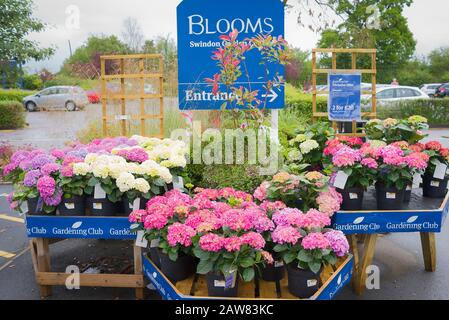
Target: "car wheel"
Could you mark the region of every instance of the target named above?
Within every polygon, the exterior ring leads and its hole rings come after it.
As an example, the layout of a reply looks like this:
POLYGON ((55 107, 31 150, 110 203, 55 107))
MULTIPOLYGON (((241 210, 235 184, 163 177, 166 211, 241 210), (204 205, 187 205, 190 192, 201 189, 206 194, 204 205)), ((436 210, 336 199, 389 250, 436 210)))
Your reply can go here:
POLYGON ((35 103, 33 102, 27 102, 26 104, 26 108, 29 112, 33 112, 36 111, 37 107, 35 103))
POLYGON ((65 106, 67 111, 72 112, 76 110, 76 104, 74 102, 70 101, 68 102, 67 102, 65 106))

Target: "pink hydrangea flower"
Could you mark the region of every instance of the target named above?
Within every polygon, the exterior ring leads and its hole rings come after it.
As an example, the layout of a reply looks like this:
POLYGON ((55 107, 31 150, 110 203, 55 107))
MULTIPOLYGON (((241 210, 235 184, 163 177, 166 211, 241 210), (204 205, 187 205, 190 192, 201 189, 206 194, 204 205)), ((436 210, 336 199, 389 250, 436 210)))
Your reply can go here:
POLYGON ((268 212, 273 212, 279 210, 285 209, 287 207, 284 203, 280 201, 272 202, 268 201, 264 201, 259 207, 268 212))
POLYGON ((64 177, 72 177, 73 175, 73 167, 69 165, 70 166, 63 166, 60 171, 61 175, 64 177))
POLYGON ((52 197, 54 195, 56 186, 56 182, 52 177, 48 176, 42 176, 37 182, 37 188, 41 196, 44 198, 52 197))
POLYGON ((372 158, 364 158, 361 162, 362 165, 370 169, 376 169, 378 168, 378 164, 376 160, 372 158))
POLYGON ((255 249, 259 249, 259 250, 265 247, 265 241, 261 234, 253 232, 249 232, 240 237, 241 243, 244 244, 248 245, 253 248, 255 249))
POLYGON ((311 209, 304 215, 302 217, 297 226, 301 228, 312 230, 310 229, 321 229, 331 224, 331 221, 328 215, 319 211, 315 209, 311 209))
POLYGON ((179 244, 184 247, 188 247, 192 245, 192 240, 190 239, 196 235, 196 231, 192 228, 186 225, 179 223, 174 223, 174 224, 168 227, 168 230, 167 239, 170 246, 174 247, 179 244))
POLYGON ((241 238, 236 236, 232 236, 234 237, 224 238, 222 241, 224 249, 229 252, 233 252, 240 251, 240 249, 243 244, 243 242, 241 238))
POLYGON ((261 254, 263 259, 268 265, 272 265, 274 264, 274 260, 272 255, 269 252, 265 251, 261 251, 261 254))
POLYGON ((362 157, 360 151, 356 150, 353 149, 345 146, 335 153, 332 160, 334 165, 339 168, 351 166, 355 165, 356 162, 360 161, 362 157))
POLYGON ((224 244, 223 242, 223 238, 215 234, 210 233, 201 237, 199 241, 199 245, 202 250, 209 252, 218 252, 222 249, 224 244))
POLYGON ((134 210, 129 216, 129 221, 132 223, 140 223, 145 220, 145 218, 147 215, 147 211, 145 210, 134 210))
POLYGON ((265 181, 255 190, 254 194, 254 198, 262 202, 262 201, 266 200, 267 194, 267 189, 270 187, 270 183, 266 181, 265 181))
POLYGON ((301 243, 302 247, 306 250, 313 250, 318 249, 323 250, 331 248, 329 240, 321 233, 310 233, 305 237, 303 238, 301 243))
POLYGON ((341 231, 331 230, 333 231, 326 232, 324 235, 329 242, 332 249, 338 257, 344 257, 349 251, 349 244, 345 235, 341 231))
POLYGON ((296 228, 289 226, 278 226, 271 234, 273 242, 279 244, 290 244, 295 245, 299 240, 302 236, 296 228))
POLYGON ((334 215, 334 213, 340 210, 342 202, 343 202, 343 198, 340 193, 337 192, 335 188, 329 188, 329 190, 324 192, 321 192, 317 198, 316 201, 317 202, 319 211, 326 214, 326 215, 330 217, 334 215))
POLYGON ((150 214, 145 217, 144 224, 144 228, 147 229, 151 230, 155 229, 156 230, 160 230, 164 228, 167 224, 168 222, 168 217, 162 214, 150 214))

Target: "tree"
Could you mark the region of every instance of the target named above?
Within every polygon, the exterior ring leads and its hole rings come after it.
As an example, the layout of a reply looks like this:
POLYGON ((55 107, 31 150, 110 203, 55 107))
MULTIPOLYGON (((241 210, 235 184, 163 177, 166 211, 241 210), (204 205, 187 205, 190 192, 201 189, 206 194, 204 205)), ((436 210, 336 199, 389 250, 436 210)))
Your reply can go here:
MULTIPOLYGON (((90 36, 85 44, 77 49, 72 56, 65 61, 61 71, 62 74, 69 75, 74 75, 83 78, 97 78, 100 74, 100 56, 110 54, 124 54, 128 52, 128 47, 115 36, 106 36, 103 35, 99 36, 90 36)), ((107 61, 106 68, 107 73, 111 73, 112 69, 117 68, 112 61, 107 61)))
POLYGON ((142 29, 139 23, 136 18, 131 17, 127 17, 123 22, 123 26, 122 37, 124 42, 128 47, 131 53, 137 53, 141 51, 144 37, 142 33, 142 29))
POLYGON ((449 81, 449 46, 444 48, 440 48, 435 50, 430 53, 429 58, 429 68, 431 73, 436 80, 436 82, 445 82, 449 81))
POLYGON ((292 56, 289 62, 286 66, 286 81, 291 84, 297 87, 302 87, 307 85, 311 81, 312 69, 312 64, 309 51, 303 51, 294 47, 292 50, 292 56))
POLYGON ((54 52, 54 48, 41 48, 38 42, 27 39, 28 35, 33 32, 41 32, 45 30, 46 25, 41 21, 33 16, 33 2, 30 0, 1 0, 0 5, 0 60, 15 60, 19 63, 22 64, 32 59, 37 60, 42 60, 51 56, 54 52))
MULTIPOLYGON (((402 15, 404 7, 412 4, 413 0, 327 0, 326 3, 334 10, 336 14, 345 19, 336 29, 324 31, 318 45, 321 47, 340 47, 353 48, 357 47, 364 48, 377 48, 377 58, 378 82, 389 82, 392 78, 397 77, 396 73, 411 59, 415 50, 416 42, 409 28, 406 18, 402 15), (373 15, 375 11, 379 21, 373 24, 373 15)), ((359 61, 362 67, 369 67, 369 59, 359 61)))

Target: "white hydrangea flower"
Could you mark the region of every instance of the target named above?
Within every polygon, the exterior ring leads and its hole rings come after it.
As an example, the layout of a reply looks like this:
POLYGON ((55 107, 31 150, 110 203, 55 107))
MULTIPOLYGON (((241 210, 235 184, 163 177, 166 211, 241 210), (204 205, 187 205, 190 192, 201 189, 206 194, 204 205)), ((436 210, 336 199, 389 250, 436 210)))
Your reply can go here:
POLYGON ((142 193, 147 193, 149 192, 151 188, 150 185, 145 179, 141 178, 138 178, 134 180, 134 189, 142 193))
POLYGON ((300 150, 302 154, 307 154, 311 152, 311 151, 319 148, 319 145, 317 141, 313 140, 306 140, 306 141, 300 144, 300 150))
POLYGON ((135 182, 135 178, 132 174, 127 172, 124 172, 120 174, 116 181, 117 186, 121 192, 126 192, 134 188, 135 182))
POLYGON ((91 169, 90 166, 86 163, 77 163, 73 164, 73 173, 76 175, 81 176, 85 176, 89 173, 91 169))

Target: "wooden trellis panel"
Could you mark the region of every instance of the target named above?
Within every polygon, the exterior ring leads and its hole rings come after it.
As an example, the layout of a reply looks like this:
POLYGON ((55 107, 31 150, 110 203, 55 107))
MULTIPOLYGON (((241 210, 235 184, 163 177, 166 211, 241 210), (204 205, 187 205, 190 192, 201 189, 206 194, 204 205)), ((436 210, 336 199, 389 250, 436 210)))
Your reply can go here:
MULTIPOLYGON (((317 74, 324 74, 328 75, 331 73, 354 73, 369 74, 371 75, 372 91, 362 92, 362 94, 372 94, 372 107, 370 112, 362 112, 362 117, 375 118, 377 117, 377 102, 376 98, 377 92, 376 88, 377 82, 376 78, 377 74, 376 63, 376 59, 377 49, 353 49, 331 48, 317 48, 312 50, 312 76, 313 96, 312 100, 313 108, 313 120, 315 121, 321 118, 328 118, 328 112, 317 112, 317 74), (332 53, 332 64, 331 69, 323 69, 317 68, 317 53, 332 53), (346 53, 351 54, 351 69, 337 69, 337 54, 341 53, 346 53), (357 57, 360 55, 369 55, 371 58, 371 69, 357 69, 357 57)), ((352 133, 343 135, 350 136, 365 136, 365 133, 357 133, 357 122, 353 120, 352 127, 352 133)), ((337 130, 337 122, 332 122, 333 128, 337 130)), ((329 91, 320 91, 319 94, 329 94, 329 91)))
POLYGON ((127 136, 127 121, 140 120, 140 133, 143 137, 147 135, 146 124, 146 120, 151 119, 155 119, 159 120, 159 134, 153 135, 153 137, 164 138, 164 66, 162 54, 135 54, 133 55, 106 55, 100 57, 101 64, 102 108, 102 123, 103 135, 108 137, 108 122, 115 121, 120 121, 120 131, 122 136, 127 136), (159 100, 159 114, 146 114, 145 107, 145 99, 155 99, 159 100), (154 79, 158 81, 159 87, 159 93, 145 93, 145 79, 154 79), (140 105, 139 114, 127 115, 127 100, 140 100, 140 105), (108 108, 108 103, 114 100, 120 100, 120 115, 108 116, 107 112, 108 108), (127 81, 134 80, 139 81, 139 93, 127 93, 127 81), (112 93, 107 88, 107 84, 115 80, 120 80, 120 93, 112 93), (113 74, 107 74, 106 66, 108 60, 117 67, 118 72, 113 74), (158 71, 147 70, 146 61, 157 60, 158 71), (135 71, 126 72, 125 64, 136 60, 135 71))

